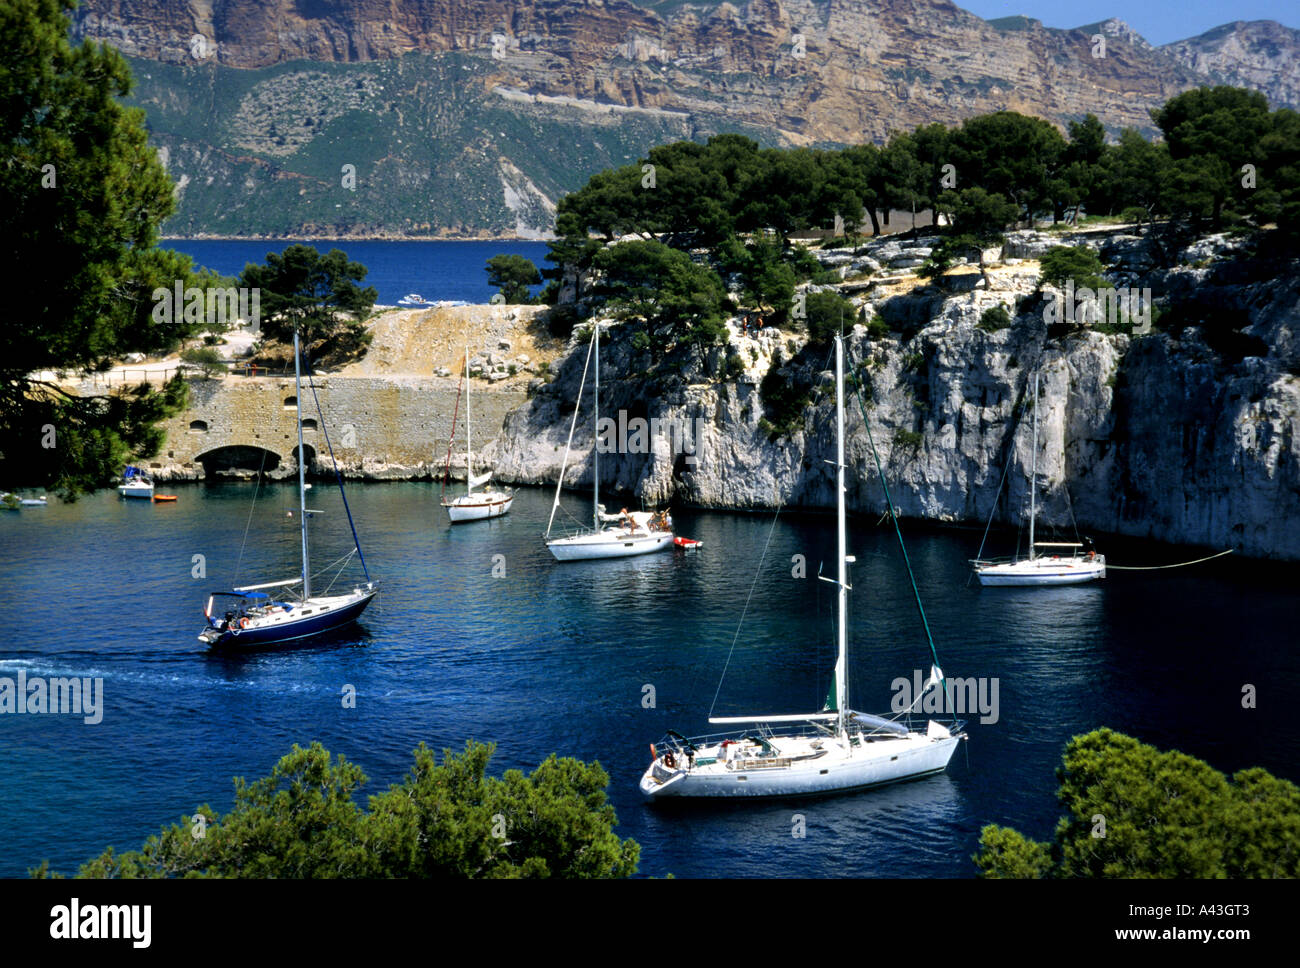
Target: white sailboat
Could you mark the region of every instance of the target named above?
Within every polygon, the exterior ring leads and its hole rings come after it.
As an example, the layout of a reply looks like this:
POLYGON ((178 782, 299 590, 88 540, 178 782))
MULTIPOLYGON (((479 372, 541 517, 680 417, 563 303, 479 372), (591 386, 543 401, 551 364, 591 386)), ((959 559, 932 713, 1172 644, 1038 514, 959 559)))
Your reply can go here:
MULTIPOLYGON (((951 728, 931 719, 922 733, 897 720, 853 711, 848 704, 847 565, 855 560, 846 553, 846 525, 842 341, 836 337, 838 571, 838 653, 832 686, 833 709, 817 713, 711 718, 711 724, 750 724, 752 728, 742 733, 689 739, 671 732, 661 753, 652 745, 652 761, 638 784, 643 795, 651 799, 674 797, 761 797, 824 794, 863 789, 916 778, 944 771, 963 735, 959 722, 951 728)), ((941 671, 934 665, 926 688, 945 688, 941 671)))
POLYGON ((117 488, 119 495, 125 498, 134 498, 152 500, 155 488, 154 484, 145 471, 128 465, 124 471, 122 484, 117 488))
POLYGON ((1035 535, 1038 434, 1039 373, 1035 371, 1033 382, 1033 440, 1031 452, 1031 476, 1029 531, 1029 554, 1028 558, 974 559, 971 563, 982 586, 1054 586, 1078 584, 1105 578, 1105 557, 1077 542, 1035 542, 1035 535))
MULTIPOLYGON (((320 512, 306 508, 305 456, 301 410, 302 393, 299 339, 295 329, 294 342, 298 445, 299 514, 301 538, 301 574, 293 578, 239 587, 229 592, 210 593, 204 611, 206 625, 197 637, 214 649, 242 649, 259 648, 335 630, 355 620, 371 602, 378 590, 378 582, 371 579, 353 526, 354 550, 339 560, 333 581, 323 594, 313 594, 308 537, 309 516, 320 512), (353 553, 357 554, 366 580, 345 591, 331 595, 329 591, 353 553), (228 608, 217 608, 217 599, 230 599, 228 608), (274 599, 267 589, 283 589, 276 594, 287 600, 274 599)), ((340 478, 339 486, 350 525, 352 520, 340 478)))
POLYGON ((486 484, 492 476, 492 470, 478 476, 474 475, 472 463, 472 447, 470 401, 469 352, 467 347, 465 367, 466 435, 466 494, 452 499, 442 497, 441 504, 446 510, 452 524, 503 516, 510 510, 514 495, 512 490, 489 489, 475 494, 474 488, 486 484))
POLYGON ((556 513, 559 508, 563 482, 581 402, 582 388, 585 384, 587 368, 591 363, 593 351, 595 360, 594 399, 594 426, 599 428, 599 323, 593 320, 593 335, 580 386, 552 509, 544 539, 547 547, 558 561, 602 559, 627 557, 670 549, 673 545, 674 537, 668 512, 628 511, 624 509, 618 514, 609 514, 603 511, 599 498, 599 449, 597 440, 593 440, 593 515, 591 527, 578 529, 561 537, 552 538, 556 513))

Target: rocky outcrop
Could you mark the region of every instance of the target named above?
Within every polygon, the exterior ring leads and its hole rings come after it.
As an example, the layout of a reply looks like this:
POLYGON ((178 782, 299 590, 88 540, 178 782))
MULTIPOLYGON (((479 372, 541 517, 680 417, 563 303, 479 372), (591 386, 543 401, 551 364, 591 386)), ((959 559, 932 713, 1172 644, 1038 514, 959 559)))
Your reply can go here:
MULTIPOLYGON (((1143 335, 1048 328, 1039 299, 1028 294, 1037 270, 1030 262, 991 269, 985 286, 956 294, 881 286, 858 299, 905 330, 875 339, 859 324, 847 341, 852 370, 899 514, 936 521, 1021 521, 1027 511, 1031 441, 1028 386, 1035 369, 1040 375, 1039 424, 1040 523, 1092 529, 1237 550, 1255 556, 1300 559, 1300 281, 1253 280, 1239 261, 1117 274, 1116 285, 1148 285, 1157 299, 1195 296, 1212 311, 1239 313, 1245 329, 1228 339, 1207 323, 1143 335), (1010 328, 980 327, 982 311, 995 303, 1009 307, 1015 318, 1010 328)), ((600 461, 602 487, 625 489, 651 504, 670 500, 713 508, 832 507, 834 443, 827 347, 809 347, 801 336, 769 329, 751 337, 734 329, 728 346, 693 354, 679 372, 662 372, 648 383, 632 375, 645 364, 611 325, 603 359, 601 412, 617 421, 658 418, 661 431, 643 442, 615 435, 600 461), (772 436, 760 381, 773 368, 808 393, 809 403, 789 436, 772 436), (686 447, 673 441, 674 428, 691 428, 686 447)), ((556 481, 587 347, 576 342, 553 383, 511 414, 491 452, 500 479, 531 483, 556 481)), ((849 400, 850 507, 878 515, 886 505, 873 466, 862 410, 849 400)), ((590 487, 592 430, 585 401, 566 482, 590 487)), ((1079 238, 1134 266, 1147 242, 1138 236, 1079 238)), ((1200 243, 1221 255, 1229 243, 1220 239, 1200 243)), ((1192 248, 1179 261, 1191 263, 1202 249, 1192 248)), ((870 257, 887 261, 874 243, 870 257)))
POLYGON ((1225 84, 1248 87, 1263 92, 1274 106, 1300 105, 1300 74, 1296 71, 1300 60, 1300 31, 1272 21, 1237 22, 1220 26, 1196 37, 1165 45, 1161 49, 1191 70, 1225 84))

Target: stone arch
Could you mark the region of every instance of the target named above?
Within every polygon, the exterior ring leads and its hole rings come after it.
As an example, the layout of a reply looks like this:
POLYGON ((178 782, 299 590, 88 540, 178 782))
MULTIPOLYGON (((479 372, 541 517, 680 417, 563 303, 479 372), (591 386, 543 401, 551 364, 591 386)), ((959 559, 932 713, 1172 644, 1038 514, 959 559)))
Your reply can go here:
POLYGON ((314 432, 318 430, 318 421, 314 418, 304 418, 302 421, 302 428, 304 432, 314 432))
MULTIPOLYGON (((316 459, 316 450, 312 445, 304 443, 303 450, 305 457, 305 465, 309 473, 316 459)), ((293 463, 293 467, 296 471, 298 459, 298 448, 295 444, 290 454, 293 463)))
POLYGON ((189 431, 196 433, 206 433, 209 429, 209 424, 205 421, 196 419, 189 423, 189 431))
POLYGON ((292 395, 284 398, 283 403, 283 409, 288 410, 296 410, 298 404, 297 397, 292 395))
POLYGON ((247 479, 256 477, 260 471, 264 475, 275 476, 281 465, 280 455, 266 448, 246 445, 227 445, 207 451, 196 456, 195 461, 203 466, 205 479, 247 479))

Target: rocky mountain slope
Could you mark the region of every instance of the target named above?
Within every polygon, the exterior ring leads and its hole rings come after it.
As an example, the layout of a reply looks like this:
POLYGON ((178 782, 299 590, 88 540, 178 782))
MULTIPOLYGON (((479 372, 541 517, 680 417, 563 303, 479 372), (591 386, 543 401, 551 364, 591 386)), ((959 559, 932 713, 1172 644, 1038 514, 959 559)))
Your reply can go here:
POLYGON ((1271 21, 1239 22, 1223 25, 1196 37, 1165 45, 1160 48, 1188 68, 1227 84, 1254 88, 1266 94, 1275 106, 1300 106, 1300 31, 1271 21))
POLYGON ((1021 17, 989 23, 944 0, 751 0, 747 3, 637 5, 621 0, 366 0, 354 3, 230 0, 86 0, 76 13, 75 35, 108 41, 135 59, 140 102, 182 188, 181 213, 169 230, 183 233, 364 235, 521 234, 546 230, 554 200, 605 166, 634 159, 656 142, 734 130, 781 145, 881 141, 891 130, 1003 109, 1020 110, 1062 123, 1092 111, 1111 128, 1152 126, 1147 112, 1180 91, 1210 80, 1207 70, 1294 100, 1297 83, 1294 30, 1231 24, 1221 38, 1156 49, 1117 20, 1074 30, 1051 29, 1021 17), (356 166, 356 187, 342 189, 344 164, 356 166))
MULTIPOLYGON (((902 284, 910 269, 876 274, 898 281, 859 291, 867 313, 889 321, 891 335, 872 339, 860 324, 847 342, 852 371, 900 515, 938 521, 1023 523, 1027 512, 1031 447, 1029 378, 1040 371, 1040 522, 1072 536, 1071 526, 1237 550, 1254 556, 1300 558, 1300 274, 1270 280, 1244 260, 1219 259, 1233 244, 1219 237, 1188 247, 1171 270, 1156 270, 1143 238, 1085 235, 1076 240, 1101 249, 1117 286, 1149 287, 1154 297, 1188 301, 1190 314, 1149 334, 1049 330, 1032 292, 1038 275, 1035 257, 1063 239, 1025 232, 1009 239, 985 289, 977 273, 953 274, 949 292, 902 284), (1007 305, 1015 320, 1003 329, 980 324, 984 308, 1007 305)), ((612 327, 602 354, 602 414, 692 427, 691 447, 675 446, 669 433, 600 457, 602 488, 623 488, 650 504, 672 500, 719 508, 833 507, 833 399, 828 347, 809 347, 800 335, 769 329, 752 336, 734 331, 730 342, 648 382, 635 374, 645 364, 612 327), (806 405, 789 436, 772 436, 761 382, 773 370, 808 391, 806 405), (738 379, 723 375, 740 365, 738 379)), ((510 416, 490 452, 500 479, 536 483, 556 480, 586 348, 577 340, 569 358, 556 366, 557 379, 510 416)), ((849 398, 850 507, 877 516, 885 507, 859 405, 849 398)), ((851 272, 914 264, 924 242, 872 242, 866 253, 846 261, 851 272)), ((571 483, 590 486, 591 424, 575 442, 571 483)))

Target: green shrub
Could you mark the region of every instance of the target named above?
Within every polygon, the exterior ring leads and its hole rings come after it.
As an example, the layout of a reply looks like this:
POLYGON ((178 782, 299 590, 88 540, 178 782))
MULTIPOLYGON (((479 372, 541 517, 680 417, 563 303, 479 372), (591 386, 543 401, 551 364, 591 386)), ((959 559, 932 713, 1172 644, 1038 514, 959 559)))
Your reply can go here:
POLYGON ((215 349, 206 346, 187 349, 179 354, 182 361, 201 367, 206 377, 225 371, 225 363, 215 349))
POLYGON ((1058 246, 1051 249, 1041 258, 1040 285, 1066 286, 1067 281, 1072 280, 1076 291, 1081 288, 1097 289, 1109 286, 1102 274, 1104 267, 1096 253, 1085 244, 1071 247, 1058 246))
POLYGON ((856 307, 837 292, 827 291, 807 293, 805 304, 805 321, 811 341, 818 344, 825 344, 830 342, 836 334, 841 332, 841 327, 850 328, 855 323, 857 312, 856 307))
POLYGON ((993 332, 1009 328, 1011 324, 1011 316, 1003 305, 999 304, 985 309, 977 325, 980 330, 987 332, 993 332))
POLYGON ((923 434, 919 432, 905 429, 898 429, 893 436, 893 442, 896 447, 914 451, 918 449, 923 441, 923 434))

